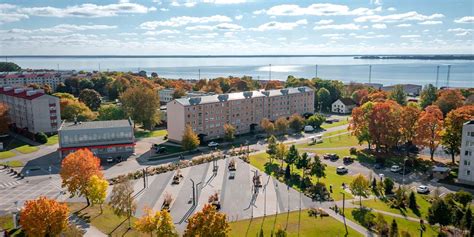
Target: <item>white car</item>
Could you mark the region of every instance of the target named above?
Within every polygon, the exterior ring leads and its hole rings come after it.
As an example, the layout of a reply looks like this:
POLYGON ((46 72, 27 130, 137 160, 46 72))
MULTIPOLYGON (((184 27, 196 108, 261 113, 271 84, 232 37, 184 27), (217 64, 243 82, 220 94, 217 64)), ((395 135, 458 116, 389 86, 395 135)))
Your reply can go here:
POLYGON ((219 143, 215 142, 211 141, 213 142, 208 143, 208 147, 212 148, 215 147, 219 146, 219 143))
POLYGON ((430 191, 429 187, 424 185, 419 185, 421 186, 418 186, 416 190, 417 190, 417 193, 424 194, 428 194, 430 191))
POLYGON ((338 168, 337 166, 336 173, 339 174, 343 174, 348 173, 348 169, 344 166, 339 166, 338 168))
POLYGON ((304 132, 313 132, 314 131, 314 127, 310 125, 306 125, 304 128, 304 132))
POLYGON ((392 167, 391 165, 390 171, 396 173, 401 171, 403 169, 401 167, 397 165, 393 165, 392 167))

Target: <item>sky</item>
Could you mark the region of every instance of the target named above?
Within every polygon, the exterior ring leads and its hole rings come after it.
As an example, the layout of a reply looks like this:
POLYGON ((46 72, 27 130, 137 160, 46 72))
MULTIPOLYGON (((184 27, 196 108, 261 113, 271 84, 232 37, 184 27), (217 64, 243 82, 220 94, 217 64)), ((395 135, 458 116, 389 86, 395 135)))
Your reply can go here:
POLYGON ((474 54, 474 0, 328 0, 324 1, 236 0, 105 0, 98 1, 85 0, 2 0, 0 4, 0 55, 237 55, 288 54, 474 54))

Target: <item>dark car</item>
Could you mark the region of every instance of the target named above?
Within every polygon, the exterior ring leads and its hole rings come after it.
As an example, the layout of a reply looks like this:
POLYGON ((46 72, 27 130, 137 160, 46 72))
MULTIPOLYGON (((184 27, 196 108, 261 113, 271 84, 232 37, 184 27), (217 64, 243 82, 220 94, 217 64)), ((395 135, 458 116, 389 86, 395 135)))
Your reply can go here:
POLYGON ((375 169, 382 169, 383 168, 383 164, 379 163, 376 163, 374 166, 375 169))
POLYGON ((353 158, 349 156, 345 156, 343 159, 343 163, 346 164, 348 164, 353 163, 354 159, 353 158))
POLYGON ((339 159, 339 156, 336 154, 330 154, 330 159, 331 161, 335 161, 339 159))

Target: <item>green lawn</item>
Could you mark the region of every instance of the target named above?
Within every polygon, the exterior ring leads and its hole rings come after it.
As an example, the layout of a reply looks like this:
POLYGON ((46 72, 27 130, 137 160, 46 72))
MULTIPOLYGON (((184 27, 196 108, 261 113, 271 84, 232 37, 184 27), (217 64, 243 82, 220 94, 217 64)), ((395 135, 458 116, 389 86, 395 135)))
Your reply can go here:
POLYGON ((167 135, 167 130, 165 129, 160 129, 162 130, 147 131, 143 130, 137 131, 135 131, 135 137, 138 138, 156 137, 163 136, 167 135))
MULTIPOLYGON (((339 157, 350 156, 355 157, 354 155, 350 155, 350 150, 348 149, 319 149, 314 151, 310 151, 308 152, 314 153, 321 157, 322 159, 322 155, 326 154, 327 153, 333 153, 339 155, 339 157)), ((305 152, 302 150, 300 150, 300 152, 305 152)))
MULTIPOLYGON (((362 205, 366 207, 368 207, 379 210, 393 213, 397 214, 404 215, 421 219, 425 219, 428 212, 428 209, 431 205, 426 196, 418 194, 415 194, 417 202, 418 207, 418 211, 414 211, 409 208, 403 209, 401 209, 391 208, 389 204, 388 203, 378 199, 376 200, 373 199, 369 200, 362 201, 362 205)), ((360 204, 357 202, 355 202, 356 205, 360 204)))
MULTIPOLYGON (((271 232, 276 230, 279 228, 286 229, 288 236, 303 236, 307 237, 316 236, 341 236, 345 236, 345 231, 344 224, 330 217, 309 217, 307 210, 301 210, 301 219, 298 211, 288 213, 281 213, 278 215, 274 215, 230 223, 231 230, 229 236, 233 237, 248 236, 259 236, 260 229, 263 229, 264 236, 271 236, 271 232)), ((349 234, 346 236, 364 236, 348 227, 349 234)))
POLYGON ((343 147, 358 146, 359 144, 358 140, 356 137, 349 134, 343 134, 338 136, 327 138, 323 138, 323 142, 318 144, 314 144, 306 143, 297 144, 296 147, 299 148, 332 148, 343 147))
POLYGON ((326 137, 332 136, 343 133, 347 133, 349 131, 346 129, 340 129, 342 130, 338 130, 330 132, 323 133, 323 138, 326 137))
POLYGON ((113 211, 110 206, 106 205, 103 206, 103 212, 104 213, 100 214, 100 209, 98 205, 93 206, 82 210, 86 205, 85 203, 68 203, 71 213, 78 211, 77 215, 81 217, 105 234, 112 236, 150 236, 147 234, 141 233, 137 231, 133 228, 133 223, 138 219, 134 217, 131 218, 132 222, 132 229, 128 231, 128 220, 124 217, 119 217, 113 213, 113 211))
MULTIPOLYGON (((326 166, 326 177, 321 179, 320 178, 320 182, 324 182, 329 190, 329 185, 332 185, 333 189, 333 193, 331 195, 334 200, 342 200, 343 196, 341 193, 343 191, 341 187, 342 183, 349 184, 352 180, 354 176, 348 175, 340 175, 336 174, 336 168, 331 166, 326 166)), ((268 154, 264 153, 258 153, 260 154, 251 155, 249 161, 250 159, 250 164, 254 166, 264 172, 270 173, 274 175, 265 165, 268 161, 268 154)), ((295 167, 294 166, 292 172, 301 176, 302 176, 302 170, 295 167)), ((280 166, 281 162, 273 161, 273 166, 276 167, 280 166)), ((349 199, 354 197, 349 193, 345 192, 346 198, 349 199)), ((316 177, 312 177, 313 184, 317 182, 316 177)), ((297 190, 299 190, 298 186, 293 185, 291 186, 297 190)), ((266 165, 270 168, 271 166, 266 165)))
POLYGON ((55 135, 48 137, 48 140, 46 144, 44 145, 54 145, 58 143, 58 135, 55 135))
MULTIPOLYGON (((397 223, 399 234, 403 231, 407 231, 412 236, 420 236, 420 222, 412 221, 402 218, 395 217, 387 215, 383 215, 389 226, 389 228, 394 218, 397 223)), ((358 213, 360 213, 358 208, 352 208, 354 209, 348 208, 345 212, 347 218, 357 223, 361 223, 358 220, 360 219, 358 213)), ((432 226, 425 222, 425 226, 426 228, 422 236, 437 236, 438 232, 438 226, 432 226)), ((379 213, 372 212, 375 216, 379 213)))
POLYGON ((0 152, 0 159, 4 159, 9 158, 16 156, 16 154, 14 152, 10 151, 2 151, 4 152, 0 152))
POLYGON ((326 129, 330 128, 344 125, 349 123, 350 122, 346 119, 344 119, 338 122, 332 123, 331 124, 325 123, 320 127, 326 129))
POLYGON ((13 161, 1 162, 0 161, 0 165, 9 165, 11 167, 20 167, 24 166, 24 163, 18 160, 11 160, 13 161))
POLYGON ((26 145, 22 145, 24 146, 21 146, 14 149, 21 153, 26 154, 34 152, 39 150, 39 148, 34 146, 26 145))

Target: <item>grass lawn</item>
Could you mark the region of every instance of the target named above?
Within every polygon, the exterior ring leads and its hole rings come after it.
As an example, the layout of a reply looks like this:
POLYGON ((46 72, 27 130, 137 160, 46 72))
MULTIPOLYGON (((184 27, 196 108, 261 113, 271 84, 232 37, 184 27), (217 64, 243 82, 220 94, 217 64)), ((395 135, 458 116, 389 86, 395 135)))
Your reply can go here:
MULTIPOLYGON (((326 177, 321 179, 320 178, 320 182, 324 182, 329 189, 329 185, 332 185, 333 189, 333 193, 331 195, 334 200, 342 200, 342 196, 341 192, 343 191, 341 186, 343 182, 348 184, 352 181, 353 177, 350 175, 340 175, 336 174, 336 168, 331 166, 326 166, 326 177)), ((250 159, 250 164, 254 166, 264 172, 271 173, 273 176, 274 174, 270 169, 272 166, 265 165, 268 161, 268 154, 264 153, 258 153, 260 154, 251 155, 249 161, 250 159)), ((298 175, 302 176, 302 170, 295 167, 292 168, 292 173, 298 174, 298 175)), ((273 166, 274 168, 280 166, 280 162, 273 161, 273 166)), ((346 192, 345 194, 347 199, 354 198, 351 194, 346 192)), ((300 190, 296 184, 290 185, 297 190, 300 190)), ((316 183, 317 179, 313 176, 312 179, 313 183, 316 183)))
POLYGON ((58 135, 55 135, 48 137, 48 140, 46 144, 44 145, 54 145, 58 143, 58 135))
POLYGON ((330 123, 332 124, 324 123, 321 127, 321 128, 326 129, 330 128, 344 125, 349 123, 350 122, 346 119, 342 120, 338 122, 330 123))
MULTIPOLYGON (((420 236, 420 223, 418 222, 407 220, 403 218, 400 218, 387 215, 383 215, 389 226, 389 228, 394 218, 397 223, 399 235, 403 231, 407 231, 412 236, 420 236)), ((349 208, 345 212, 347 218, 357 223, 361 223, 357 220, 360 220, 358 213, 360 213, 358 208, 353 209, 349 208)), ((432 226, 425 222, 425 226, 426 228, 424 232, 423 231, 423 236, 437 236, 438 232, 438 226, 432 226)), ((371 212, 376 216, 379 214, 375 212, 371 212)))
MULTIPOLYGON (((426 219, 426 216, 428 212, 428 209, 431 205, 429 201, 427 200, 427 196, 424 196, 419 194, 415 194, 418 207, 418 212, 414 211, 409 208, 402 210, 394 208, 391 208, 389 204, 379 199, 375 200, 374 199, 362 201, 362 205, 368 207, 379 210, 393 213, 397 214, 404 215, 421 219, 426 219)), ((356 202, 354 204, 358 205, 360 203, 356 202)))
POLYGON ((110 206, 107 205, 103 205, 103 212, 104 213, 100 214, 100 209, 98 205, 84 209, 83 208, 87 205, 84 203, 68 203, 71 213, 79 211, 77 215, 84 219, 102 232, 108 235, 113 236, 149 236, 148 234, 144 234, 137 231, 133 228, 133 223, 138 219, 134 217, 131 218, 132 228, 131 230, 128 230, 128 220, 124 217, 119 217, 114 214, 110 206))
POLYGON ((26 154, 34 152, 39 150, 39 148, 34 146, 26 145, 22 145, 24 146, 21 146, 14 149, 21 153, 26 154))
POLYGON ((9 165, 11 167, 20 167, 24 166, 24 163, 18 160, 12 160, 14 161, 0 162, 0 165, 9 165))
MULTIPOLYGON (((350 153, 349 149, 320 149, 313 151, 309 151, 309 152, 317 154, 321 158, 323 157, 321 156, 327 153, 333 153, 339 155, 339 157, 350 156, 355 157, 354 155, 350 155, 350 153)), ((300 150, 300 152, 305 152, 302 150, 300 150)))
MULTIPOLYGON (((301 213, 301 219, 299 222, 299 211, 282 214, 269 216, 235 222, 230 223, 231 230, 229 236, 233 237, 248 236, 259 236, 260 229, 263 229, 264 236, 270 236, 273 229, 275 232, 280 227, 286 229, 288 236, 321 236, 345 236, 345 231, 344 224, 330 217, 310 217, 307 211, 303 210, 301 213), (298 228, 299 230, 299 235, 298 234, 298 228)), ((349 234, 346 236, 364 236, 348 227, 349 234)))
POLYGON ((135 137, 137 138, 141 138, 156 137, 163 136, 167 135, 167 131, 166 129, 162 129, 160 130, 149 131, 141 130, 139 131, 135 131, 135 137))
POLYGON ((16 154, 14 152, 10 151, 2 151, 4 152, 0 152, 0 159, 4 159, 9 158, 16 156, 16 154))
POLYGON ((354 136, 349 135, 351 134, 343 134, 338 136, 327 138, 323 138, 323 142, 318 144, 303 143, 299 144, 296 145, 297 148, 330 148, 345 147, 358 146, 359 144, 358 139, 354 136))
POLYGON ((349 131, 346 129, 340 129, 342 130, 338 130, 330 132, 323 133, 323 138, 326 137, 332 136, 343 133, 347 133, 349 131))

